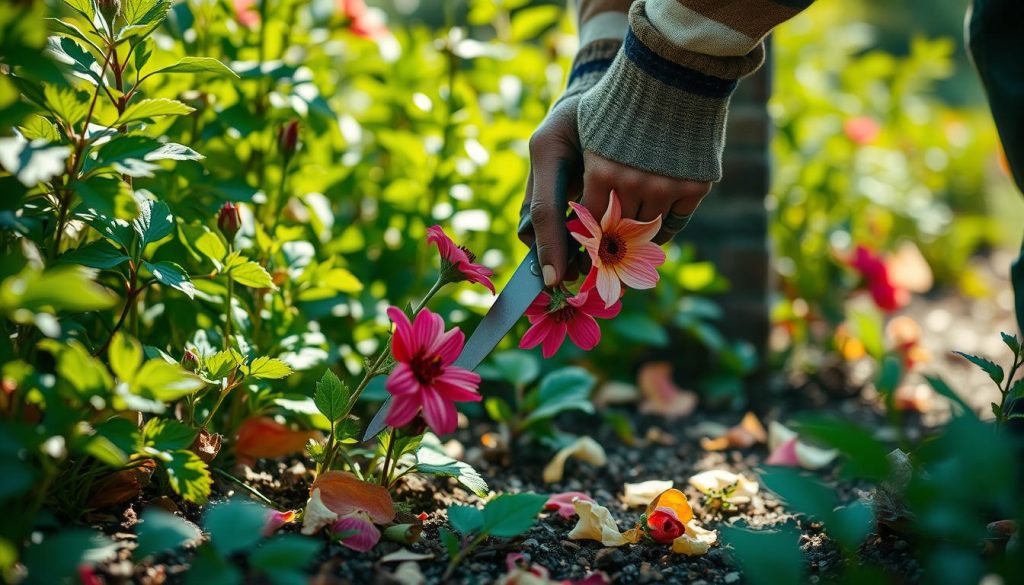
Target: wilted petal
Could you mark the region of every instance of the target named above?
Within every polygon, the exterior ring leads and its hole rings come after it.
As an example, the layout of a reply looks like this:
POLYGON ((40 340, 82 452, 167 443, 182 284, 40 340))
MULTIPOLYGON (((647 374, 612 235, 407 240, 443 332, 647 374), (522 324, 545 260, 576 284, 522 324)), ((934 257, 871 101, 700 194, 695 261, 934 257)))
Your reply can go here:
POLYGON ((673 487, 674 482, 670 480, 650 480, 645 482, 635 483, 624 483, 624 494, 622 498, 623 503, 631 507, 647 506, 650 502, 660 494, 673 487))
POLYGON ((261 533, 263 537, 267 537, 273 534, 285 524, 292 522, 296 516, 295 512, 290 510, 283 512, 272 510, 269 514, 265 525, 261 533))
POLYGON ((687 524, 685 533, 673 541, 672 548, 673 552, 690 556, 701 556, 707 553, 710 548, 717 540, 717 533, 712 530, 707 530, 698 525, 697 520, 692 520, 687 524))
POLYGON ((802 442, 798 440, 795 445, 795 454, 800 466, 805 469, 812 470, 820 469, 832 463, 840 453, 834 449, 824 449, 802 442))
POLYGON ((332 527, 332 533, 336 535, 351 532, 355 533, 339 538, 339 544, 360 552, 366 552, 372 549, 380 539, 381 533, 364 512, 353 512, 337 520, 332 527))
POLYGON ((771 465, 787 467, 799 467, 800 463, 796 454, 796 447, 797 441, 796 437, 792 437, 781 444, 773 451, 765 461, 765 465, 771 465))
POLYGON ((236 455, 243 459, 275 458, 304 452, 307 442, 311 439, 319 440, 321 436, 320 432, 311 431, 293 430, 284 425, 279 423, 268 417, 254 417, 245 420, 239 428, 235 445, 236 455))
POLYGON ((572 457, 591 464, 597 467, 605 466, 607 460, 605 452, 602 446, 591 438, 585 436, 579 438, 568 446, 558 451, 543 471, 543 479, 545 483, 554 483, 562 480, 564 473, 564 467, 568 458, 572 457))
POLYGON ((314 535, 321 529, 334 523, 338 519, 338 515, 325 505, 321 497, 321 492, 318 488, 313 490, 312 494, 307 503, 303 516, 303 525, 300 532, 305 535, 314 535))
POLYGON ((582 492, 574 491, 551 494, 544 507, 545 510, 556 511, 562 517, 567 519, 576 515, 574 504, 575 500, 594 501, 590 496, 582 492))
POLYGON ((676 514, 678 519, 683 523, 689 522, 694 516, 692 509, 685 495, 679 489, 670 488, 657 496, 651 501, 647 508, 647 513, 650 514, 659 508, 668 508, 673 510, 676 514))
POLYGON ((318 476, 311 487, 315 495, 319 491, 322 503, 338 517, 348 515, 356 511, 364 511, 375 524, 390 524, 396 515, 389 491, 382 486, 361 480, 351 473, 339 471, 328 471, 318 476))
POLYGON ((576 525, 568 535, 571 540, 594 540, 600 542, 606 546, 619 546, 638 542, 640 538, 640 531, 632 528, 625 533, 620 532, 616 523, 608 509, 593 502, 581 500, 575 500, 574 507, 580 518, 576 525))

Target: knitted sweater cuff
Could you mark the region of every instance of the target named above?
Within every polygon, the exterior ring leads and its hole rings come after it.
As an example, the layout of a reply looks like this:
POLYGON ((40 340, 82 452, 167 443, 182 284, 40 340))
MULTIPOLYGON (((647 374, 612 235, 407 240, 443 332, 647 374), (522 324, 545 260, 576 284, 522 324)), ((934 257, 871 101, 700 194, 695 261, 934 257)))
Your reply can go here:
POLYGON ((603 39, 594 41, 579 49, 573 62, 566 90, 560 100, 581 95, 598 83, 612 64, 622 45, 622 39, 603 39))
POLYGON ((764 60, 763 44, 758 44, 749 54, 738 57, 714 57, 681 49, 671 44, 649 21, 642 1, 634 4, 630 14, 630 30, 621 49, 607 72, 580 100, 578 115, 580 137, 583 148, 601 156, 632 167, 671 177, 701 181, 719 181, 722 175, 721 160, 729 100, 740 78, 757 69, 764 60))

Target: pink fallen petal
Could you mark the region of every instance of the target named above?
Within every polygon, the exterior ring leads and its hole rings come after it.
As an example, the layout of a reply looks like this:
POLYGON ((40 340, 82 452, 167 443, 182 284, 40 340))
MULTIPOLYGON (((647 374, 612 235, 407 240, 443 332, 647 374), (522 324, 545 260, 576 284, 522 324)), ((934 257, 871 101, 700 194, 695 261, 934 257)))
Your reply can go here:
POLYGON ((764 464, 787 467, 800 467, 800 463, 796 451, 797 437, 791 437, 776 448, 769 456, 764 464))
POLYGON ((545 510, 553 511, 557 511, 558 515, 566 519, 570 519, 577 515, 573 503, 575 500, 594 501, 590 496, 582 492, 572 491, 550 495, 548 500, 544 507, 545 510))
POLYGON ((332 528, 332 534, 355 533, 343 536, 338 540, 342 545, 360 552, 366 552, 372 549, 380 539, 381 533, 370 520, 368 515, 362 512, 354 512, 339 519, 332 528))
POLYGON ((296 513, 290 510, 285 512, 275 511, 271 511, 261 533, 263 537, 267 537, 273 534, 285 524, 292 522, 295 519, 296 513))

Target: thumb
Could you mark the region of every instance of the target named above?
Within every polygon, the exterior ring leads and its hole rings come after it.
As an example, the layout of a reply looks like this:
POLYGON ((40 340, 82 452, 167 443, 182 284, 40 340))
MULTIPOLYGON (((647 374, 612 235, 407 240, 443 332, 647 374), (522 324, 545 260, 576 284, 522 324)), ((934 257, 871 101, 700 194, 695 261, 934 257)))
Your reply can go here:
POLYGON ((565 278, 568 253, 568 232, 566 228, 566 215, 568 204, 568 188, 572 172, 578 168, 576 160, 577 154, 566 145, 555 143, 531 145, 531 154, 533 178, 533 190, 530 211, 543 278, 546 286, 555 286, 565 278))

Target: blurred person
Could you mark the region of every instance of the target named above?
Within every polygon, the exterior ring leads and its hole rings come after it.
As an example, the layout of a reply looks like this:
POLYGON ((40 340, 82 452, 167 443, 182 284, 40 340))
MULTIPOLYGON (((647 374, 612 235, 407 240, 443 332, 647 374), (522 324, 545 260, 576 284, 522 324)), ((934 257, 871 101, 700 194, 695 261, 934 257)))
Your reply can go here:
MULTIPOLYGON (((646 221, 662 217, 662 229, 654 240, 661 245, 681 231, 713 183, 722 179, 721 159, 729 100, 740 79, 756 71, 764 62, 764 37, 775 27, 809 6, 814 0, 579 0, 579 46, 566 89, 530 139, 531 168, 522 207, 519 235, 526 244, 536 243, 545 284, 552 286, 576 276, 575 263, 569 262, 569 238, 565 223, 568 200, 580 200, 596 218, 603 216, 611 189, 618 191, 623 217, 646 221)), ((1024 190, 1024 37, 1017 29, 1024 20, 1024 3, 1019 0, 975 0, 968 19, 968 43, 985 86, 1010 167, 1019 186, 1024 190)), ((1013 268, 1018 323, 1024 331, 1024 248, 1013 268)))

